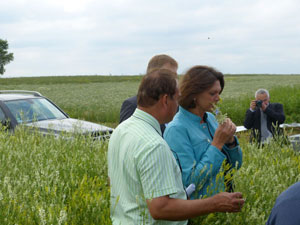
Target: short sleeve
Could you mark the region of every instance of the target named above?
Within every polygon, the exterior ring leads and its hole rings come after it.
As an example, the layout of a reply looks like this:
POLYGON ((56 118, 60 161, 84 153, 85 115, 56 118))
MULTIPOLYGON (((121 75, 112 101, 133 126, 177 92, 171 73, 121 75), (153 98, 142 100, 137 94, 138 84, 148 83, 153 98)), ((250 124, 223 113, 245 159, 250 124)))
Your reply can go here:
POLYGON ((176 180, 176 172, 180 174, 180 170, 177 165, 173 155, 166 145, 162 144, 156 144, 146 151, 146 153, 142 155, 138 161, 137 167, 140 177, 143 189, 144 195, 146 199, 150 199, 163 196, 170 195, 180 191, 178 184, 176 180))

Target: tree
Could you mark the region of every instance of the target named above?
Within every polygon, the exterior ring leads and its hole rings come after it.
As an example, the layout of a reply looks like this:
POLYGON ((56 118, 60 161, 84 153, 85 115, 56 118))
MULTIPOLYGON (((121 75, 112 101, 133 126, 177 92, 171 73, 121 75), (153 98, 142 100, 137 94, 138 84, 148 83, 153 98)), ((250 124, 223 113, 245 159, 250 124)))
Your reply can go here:
POLYGON ((0 75, 3 75, 5 71, 5 70, 4 66, 14 59, 13 53, 8 53, 8 42, 5 40, 0 39, 0 75))

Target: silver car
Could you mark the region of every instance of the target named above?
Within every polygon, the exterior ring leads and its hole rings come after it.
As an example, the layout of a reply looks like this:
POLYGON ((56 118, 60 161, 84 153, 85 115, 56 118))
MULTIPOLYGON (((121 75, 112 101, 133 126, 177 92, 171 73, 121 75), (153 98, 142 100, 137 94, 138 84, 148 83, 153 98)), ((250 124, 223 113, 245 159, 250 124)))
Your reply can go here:
POLYGON ((10 130, 14 130, 17 126, 22 124, 29 128, 37 128, 42 134, 53 134, 58 136, 64 133, 91 135, 95 139, 108 139, 113 131, 112 128, 94 123, 71 118, 61 109, 50 100, 37 92, 18 90, 0 90, 0 119, 3 125, 7 126, 10 130))

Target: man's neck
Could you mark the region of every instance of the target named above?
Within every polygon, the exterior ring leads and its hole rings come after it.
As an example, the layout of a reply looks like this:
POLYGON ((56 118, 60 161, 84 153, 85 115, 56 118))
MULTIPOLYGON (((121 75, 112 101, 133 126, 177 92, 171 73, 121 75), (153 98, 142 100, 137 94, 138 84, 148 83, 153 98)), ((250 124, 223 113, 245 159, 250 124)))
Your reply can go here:
POLYGON ((155 105, 150 107, 146 107, 138 106, 137 108, 149 114, 155 118, 159 123, 159 124, 163 124, 165 123, 163 119, 162 119, 160 114, 157 108, 156 106, 155 108, 155 105))

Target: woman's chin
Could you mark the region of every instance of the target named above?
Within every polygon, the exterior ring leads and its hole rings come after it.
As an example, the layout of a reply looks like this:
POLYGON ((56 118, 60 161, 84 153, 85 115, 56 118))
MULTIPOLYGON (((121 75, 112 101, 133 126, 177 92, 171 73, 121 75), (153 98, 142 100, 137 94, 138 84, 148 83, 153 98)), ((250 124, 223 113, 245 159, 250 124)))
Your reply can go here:
POLYGON ((208 112, 212 113, 214 110, 214 108, 212 107, 208 109, 207 112, 208 112))

